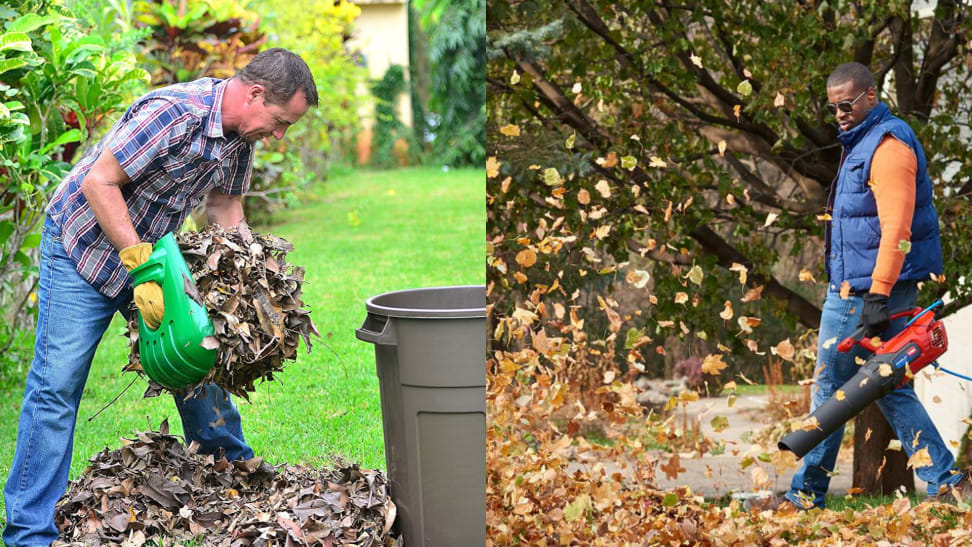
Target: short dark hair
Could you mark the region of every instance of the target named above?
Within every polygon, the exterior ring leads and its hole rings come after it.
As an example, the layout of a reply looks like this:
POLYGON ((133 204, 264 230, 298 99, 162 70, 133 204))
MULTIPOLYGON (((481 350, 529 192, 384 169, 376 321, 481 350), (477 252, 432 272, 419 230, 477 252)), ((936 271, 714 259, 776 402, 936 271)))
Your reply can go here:
POLYGON ((268 103, 278 105, 286 104, 294 95, 298 89, 302 90, 308 106, 317 106, 319 100, 315 82, 308 66, 301 57, 288 50, 281 48, 271 48, 259 53, 243 68, 235 75, 246 84, 258 83, 264 86, 268 103))
POLYGON ((838 65, 829 76, 826 84, 828 88, 836 87, 847 83, 848 81, 853 82, 855 91, 859 92, 875 86, 874 78, 869 68, 860 63, 854 62, 849 62, 838 65))

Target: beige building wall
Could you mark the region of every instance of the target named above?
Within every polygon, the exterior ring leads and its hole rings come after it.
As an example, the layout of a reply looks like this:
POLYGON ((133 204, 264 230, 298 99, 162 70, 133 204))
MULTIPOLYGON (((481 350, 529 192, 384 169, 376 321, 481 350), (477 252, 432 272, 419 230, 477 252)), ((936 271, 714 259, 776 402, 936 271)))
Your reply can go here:
MULTIPOLYGON (((361 13, 355 22, 352 38, 347 44, 350 51, 359 51, 363 53, 371 79, 380 79, 391 65, 396 64, 401 65, 405 70, 406 82, 408 78, 409 57, 407 0, 358 0, 354 3, 361 8, 361 13)), ((410 95, 407 91, 400 94, 397 106, 399 118, 405 125, 412 127, 412 116, 410 95)), ((365 106, 360 113, 364 127, 369 128, 374 124, 374 104, 365 106)))

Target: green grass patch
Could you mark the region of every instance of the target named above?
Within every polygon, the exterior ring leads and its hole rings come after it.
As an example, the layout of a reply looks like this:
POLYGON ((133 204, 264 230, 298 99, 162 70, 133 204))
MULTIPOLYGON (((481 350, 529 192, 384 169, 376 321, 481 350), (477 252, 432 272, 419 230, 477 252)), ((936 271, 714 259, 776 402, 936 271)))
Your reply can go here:
MULTIPOLYGON (((259 384, 249 403, 238 400, 246 439, 257 455, 273 463, 317 464, 336 454, 369 468, 385 468, 380 400, 373 345, 354 338, 366 315, 365 301, 373 295, 410 288, 485 283, 485 177, 482 170, 453 170, 447 173, 427 167, 378 172, 345 171, 318 187, 300 207, 283 212, 271 227, 253 227, 288 239, 295 247, 287 261, 306 268, 304 299, 323 338, 310 355, 301 347, 298 360, 287 365, 276 381, 259 384)), ((142 399, 147 382, 140 380, 98 416, 88 420, 121 392, 134 376, 120 372, 129 355, 120 316, 110 326, 96 354, 79 411, 70 477, 77 478, 97 451, 120 447, 119 437, 132 437, 137 430, 155 429, 166 418, 173 433, 182 435, 181 423, 171 396, 142 399)), ((24 379, 0 390, 0 476, 7 477, 13 456, 24 379)))
MULTIPOLYGON (((736 395, 763 395, 768 393, 768 386, 765 384, 749 384, 742 382, 737 382, 736 395)), ((783 393, 799 393, 803 388, 802 386, 795 384, 781 384, 775 386, 775 389, 783 393)))

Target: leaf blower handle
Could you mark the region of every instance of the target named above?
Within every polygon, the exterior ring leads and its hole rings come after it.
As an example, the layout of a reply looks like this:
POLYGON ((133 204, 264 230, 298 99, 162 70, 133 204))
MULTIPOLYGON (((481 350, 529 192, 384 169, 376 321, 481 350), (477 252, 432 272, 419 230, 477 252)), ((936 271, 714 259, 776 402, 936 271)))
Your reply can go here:
MULTIPOLYGON (((146 325, 153 330, 157 329, 161 323, 164 313, 164 300, 162 287, 157 281, 152 280, 134 285, 134 301, 146 325)), ((144 264, 151 256, 154 247, 149 243, 140 243, 126 248, 119 251, 119 255, 123 264, 129 272, 144 264)))
MULTIPOLYGON (((838 352, 845 353, 851 350, 855 344, 859 344, 871 353, 876 353, 880 346, 873 343, 872 338, 864 337, 865 327, 862 325, 849 336, 838 344, 838 352)), ((903 316, 912 317, 925 310, 919 307, 908 309, 895 311, 890 314, 890 319, 893 320, 903 316)))

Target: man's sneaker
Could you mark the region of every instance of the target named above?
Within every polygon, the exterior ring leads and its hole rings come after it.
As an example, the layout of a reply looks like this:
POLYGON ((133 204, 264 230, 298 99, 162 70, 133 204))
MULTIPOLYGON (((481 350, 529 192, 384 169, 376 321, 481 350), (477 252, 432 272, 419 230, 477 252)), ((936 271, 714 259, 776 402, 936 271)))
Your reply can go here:
POLYGON ((967 469, 961 473, 961 478, 956 484, 946 487, 942 487, 939 493, 936 497, 937 500, 947 503, 972 503, 972 478, 970 478, 970 471, 967 469))

